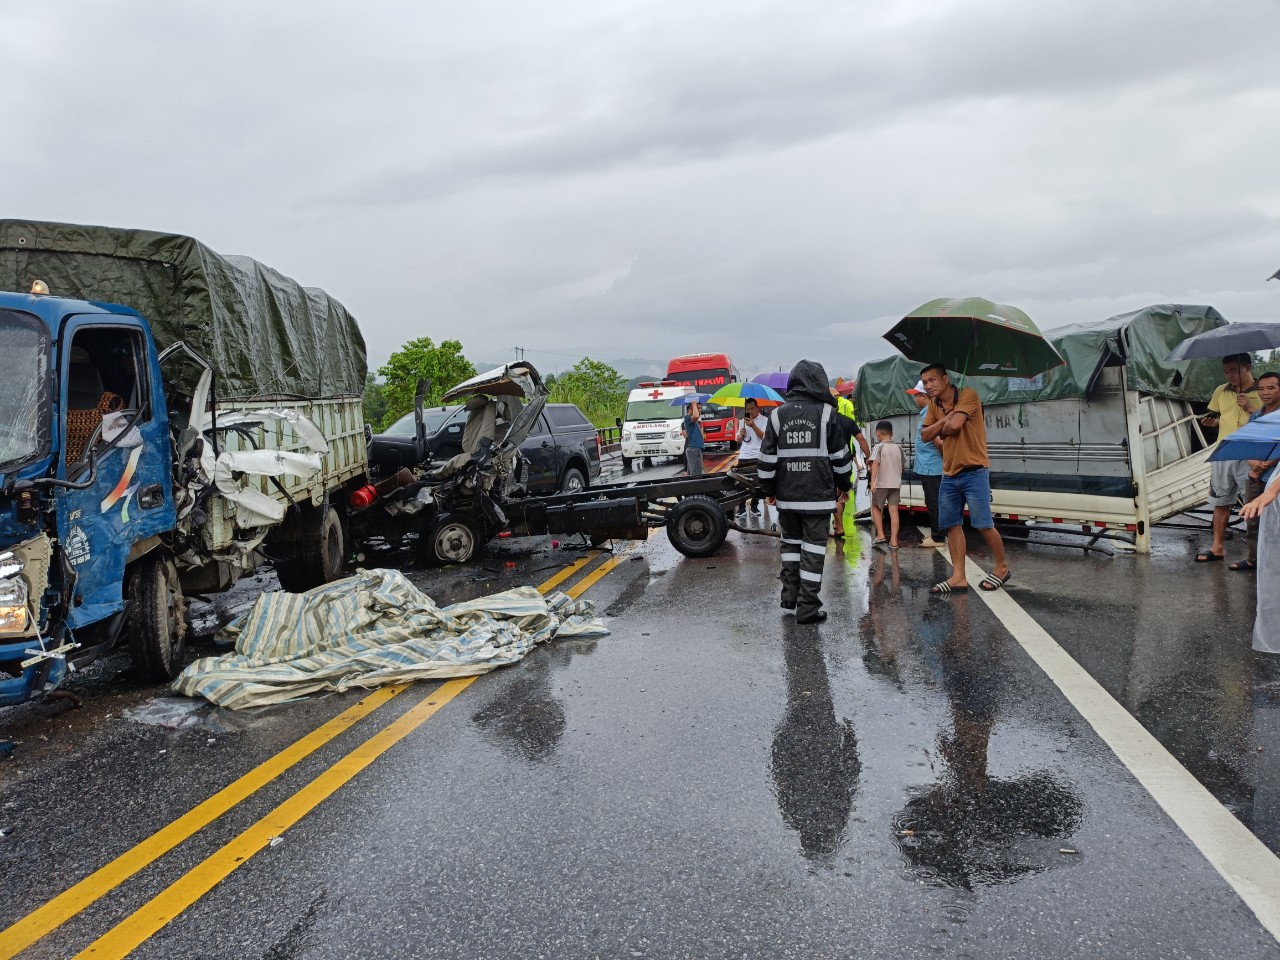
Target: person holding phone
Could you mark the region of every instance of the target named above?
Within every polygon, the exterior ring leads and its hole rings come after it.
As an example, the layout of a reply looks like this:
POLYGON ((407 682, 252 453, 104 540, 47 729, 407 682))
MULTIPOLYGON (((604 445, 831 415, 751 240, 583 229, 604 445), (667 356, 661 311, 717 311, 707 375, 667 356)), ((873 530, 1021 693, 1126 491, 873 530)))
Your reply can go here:
POLYGON ((703 456, 705 444, 700 421, 701 417, 700 403, 693 401, 687 405, 685 417, 683 418, 681 432, 686 441, 685 453, 687 473, 689 477, 703 476, 703 456))
MULTIPOLYGON (((735 471, 747 475, 754 475, 757 470, 761 442, 764 437, 768 422, 766 417, 760 413, 758 402, 751 397, 745 400, 743 422, 738 432, 739 452, 735 471)), ((756 516, 761 515, 759 498, 752 498, 750 505, 752 514, 756 516)), ((745 502, 739 506, 737 513, 741 516, 746 513, 747 506, 745 502)))
MULTIPOLYGON (((1209 403, 1210 413, 1201 420, 1202 426, 1218 428, 1218 441, 1225 439, 1246 423, 1261 406, 1256 382, 1252 374, 1252 359, 1247 353, 1223 357, 1222 366, 1227 382, 1216 389, 1209 403)), ((1219 561, 1225 558, 1225 535, 1230 515, 1237 501, 1247 491, 1250 468, 1246 461, 1213 461, 1208 502, 1213 509, 1211 547, 1198 553, 1194 559, 1200 563, 1219 561)))

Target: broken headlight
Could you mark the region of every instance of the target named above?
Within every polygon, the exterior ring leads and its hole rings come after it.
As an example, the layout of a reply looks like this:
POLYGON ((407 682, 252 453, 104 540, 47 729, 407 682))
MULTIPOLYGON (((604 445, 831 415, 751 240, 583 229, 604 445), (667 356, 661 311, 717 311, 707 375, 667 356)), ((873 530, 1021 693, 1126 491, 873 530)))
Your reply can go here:
POLYGON ((7 579, 0 580, 0 634, 26 632, 28 625, 28 590, 25 580, 18 576, 12 576, 7 579))

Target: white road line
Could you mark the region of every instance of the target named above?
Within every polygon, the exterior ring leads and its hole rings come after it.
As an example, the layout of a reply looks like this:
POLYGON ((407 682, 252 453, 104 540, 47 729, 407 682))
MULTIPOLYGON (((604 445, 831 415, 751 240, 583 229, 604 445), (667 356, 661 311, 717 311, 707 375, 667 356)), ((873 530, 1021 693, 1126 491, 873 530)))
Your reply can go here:
POLYGON ((982 591, 976 587, 986 575, 971 558, 966 563, 966 578, 1001 623, 1058 688, 1150 794, 1236 892, 1272 935, 1280 941, 1280 860, 1242 824, 1082 667, 1004 590, 982 591))

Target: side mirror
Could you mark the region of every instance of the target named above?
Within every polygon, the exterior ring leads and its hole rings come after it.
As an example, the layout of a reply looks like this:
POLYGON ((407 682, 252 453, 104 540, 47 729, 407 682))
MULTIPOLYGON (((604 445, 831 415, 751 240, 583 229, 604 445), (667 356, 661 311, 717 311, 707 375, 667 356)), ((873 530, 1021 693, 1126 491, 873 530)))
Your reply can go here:
POLYGON ((364 433, 366 445, 371 444, 374 433, 373 427, 371 423, 366 422, 364 425, 364 433))
POLYGON ((623 420, 620 416, 615 418, 615 423, 618 429, 621 429, 623 425, 623 420))

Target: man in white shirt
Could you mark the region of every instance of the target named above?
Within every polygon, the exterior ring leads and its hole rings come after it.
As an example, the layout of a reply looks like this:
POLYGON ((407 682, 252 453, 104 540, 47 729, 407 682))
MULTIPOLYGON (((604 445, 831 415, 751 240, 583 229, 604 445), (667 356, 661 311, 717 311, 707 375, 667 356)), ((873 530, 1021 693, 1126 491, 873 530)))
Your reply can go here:
MULTIPOLYGON (((757 401, 753 399, 746 399, 743 422, 737 436, 740 446, 736 471, 753 476, 756 472, 761 443, 767 427, 767 418, 760 413, 757 401)), ((760 516, 759 499, 751 499, 751 511, 753 515, 760 516)), ((738 507, 738 515, 744 515, 747 507, 745 502, 738 507)))

